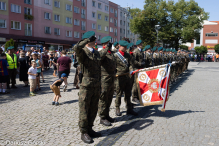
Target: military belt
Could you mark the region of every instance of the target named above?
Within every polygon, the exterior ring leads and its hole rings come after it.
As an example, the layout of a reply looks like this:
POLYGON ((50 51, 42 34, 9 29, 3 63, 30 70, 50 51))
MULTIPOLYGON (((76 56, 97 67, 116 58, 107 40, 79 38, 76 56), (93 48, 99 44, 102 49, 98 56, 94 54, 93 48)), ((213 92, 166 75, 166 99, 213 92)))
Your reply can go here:
POLYGON ((88 77, 95 78, 99 78, 100 76, 96 74, 94 75, 90 75, 84 74, 83 77, 88 77))

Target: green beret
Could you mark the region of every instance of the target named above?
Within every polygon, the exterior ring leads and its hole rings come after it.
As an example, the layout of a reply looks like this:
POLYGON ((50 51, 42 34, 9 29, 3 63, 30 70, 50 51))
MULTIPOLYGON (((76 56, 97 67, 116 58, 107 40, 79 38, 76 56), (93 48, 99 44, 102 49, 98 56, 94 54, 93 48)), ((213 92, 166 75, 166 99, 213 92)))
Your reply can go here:
POLYGON ((121 40, 119 41, 119 45, 126 47, 130 44, 126 41, 122 40, 121 40))
POLYGON ((152 46, 148 45, 144 47, 143 51, 150 49, 151 47, 152 46))
POLYGON ((110 36, 106 36, 102 38, 101 41, 102 45, 104 43, 106 43, 110 41, 112 37, 110 36))
POLYGON ((14 46, 10 46, 6 49, 9 50, 14 49, 14 46))
POLYGON ((162 51, 163 47, 159 47, 158 50, 158 51, 162 51))
POLYGON ((118 45, 118 42, 116 42, 112 45, 114 45, 114 47, 118 45))
POLYGON ((131 47, 135 44, 132 43, 128 43, 130 44, 126 47, 129 48, 131 47))
POLYGON ((166 48, 163 48, 163 52, 167 51, 166 50, 166 48))
POLYGON ((82 38, 83 39, 90 38, 90 37, 95 35, 95 32, 93 31, 89 31, 85 33, 84 34, 82 38))
POLYGON ((138 40, 136 43, 136 45, 138 45, 142 43, 142 40, 138 40))
POLYGON ((154 48, 153 46, 153 51, 156 51, 157 49, 156 45, 154 48))
POLYGON ((172 49, 173 54, 175 51, 175 49, 172 49))

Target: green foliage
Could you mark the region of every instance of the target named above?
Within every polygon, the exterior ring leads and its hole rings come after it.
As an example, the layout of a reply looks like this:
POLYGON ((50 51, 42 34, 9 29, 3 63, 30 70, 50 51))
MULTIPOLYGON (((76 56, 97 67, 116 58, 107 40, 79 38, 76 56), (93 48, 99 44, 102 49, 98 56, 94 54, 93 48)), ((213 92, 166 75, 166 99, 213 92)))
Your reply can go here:
POLYGON ((145 0, 144 11, 137 8, 130 10, 131 14, 134 17, 131 21, 131 31, 135 33, 140 35, 140 39, 144 40, 144 43, 155 47, 157 35, 155 28, 155 25, 159 25, 162 27, 159 31, 159 40, 166 44, 170 44, 171 47, 178 49, 180 44, 179 45, 180 40, 182 43, 189 42, 193 42, 193 40, 199 37, 199 33, 202 26, 203 21, 208 19, 208 13, 205 12, 204 9, 199 7, 197 3, 193 0, 188 1, 182 0, 178 0, 178 2, 170 1, 167 2, 163 0, 145 0))
POLYGON ((215 52, 219 54, 219 44, 218 44, 216 46, 215 44, 214 50, 215 48, 215 52))
POLYGON ((6 51, 8 47, 13 46, 15 47, 15 43, 12 38, 11 40, 10 38, 10 40, 6 42, 5 47, 6 51))
POLYGON ((181 49, 189 51, 188 50, 188 46, 184 45, 180 45, 179 48, 181 49))
POLYGON ((202 54, 206 54, 208 51, 207 47, 203 46, 199 46, 201 47, 197 46, 194 48, 197 53, 202 54))
POLYGON ((33 15, 24 14, 25 19, 29 20, 33 20, 34 16, 33 18, 33 15))

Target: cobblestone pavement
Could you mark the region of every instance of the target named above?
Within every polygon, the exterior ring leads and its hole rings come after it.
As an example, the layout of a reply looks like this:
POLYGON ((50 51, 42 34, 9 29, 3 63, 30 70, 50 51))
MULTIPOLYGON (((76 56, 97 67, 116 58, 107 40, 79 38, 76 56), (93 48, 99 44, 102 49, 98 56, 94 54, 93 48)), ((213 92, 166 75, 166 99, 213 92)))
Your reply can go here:
MULTIPOLYGON (((146 107, 136 106, 135 109, 140 115, 136 117, 130 116, 126 116, 125 111, 125 104, 122 100, 122 109, 123 113, 122 117, 117 117, 118 122, 109 127, 105 127, 99 124, 99 117, 97 116, 95 123, 94 130, 99 131, 103 134, 103 137, 93 139, 94 143, 89 145, 106 145, 137 146, 141 145, 150 146, 154 145, 158 146, 162 145, 166 146, 183 145, 181 146, 192 145, 198 146, 205 145, 219 145, 219 115, 217 112, 219 109, 219 83, 219 63, 201 63, 191 62, 188 71, 181 75, 177 82, 172 85, 170 98, 167 104, 165 113, 160 112, 161 106, 150 106, 146 107)), ((45 78, 46 82, 42 84, 42 90, 34 97, 29 97, 29 88, 25 88, 21 82, 17 83, 18 89, 11 90, 11 94, 5 95, 0 95, 0 145, 13 145, 13 142, 29 142, 28 145, 41 144, 48 146, 69 146, 85 145, 80 139, 80 133, 78 127, 78 98, 77 94, 79 90, 73 88, 73 79, 75 70, 73 68, 69 78, 68 92, 61 92, 60 106, 52 106, 51 103, 54 95, 49 88, 49 84, 53 81, 52 71, 45 72, 45 78)), ((114 100, 112 103, 110 115, 115 118, 114 100)))

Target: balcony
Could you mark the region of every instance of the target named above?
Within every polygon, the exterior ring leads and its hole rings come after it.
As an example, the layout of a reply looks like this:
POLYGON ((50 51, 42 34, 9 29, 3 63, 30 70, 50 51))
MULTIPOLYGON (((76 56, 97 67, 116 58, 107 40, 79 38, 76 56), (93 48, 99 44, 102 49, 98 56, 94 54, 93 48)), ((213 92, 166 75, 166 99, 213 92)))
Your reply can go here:
POLYGON ((27 20, 33 20, 33 15, 28 14, 24 14, 24 18, 27 20))
POLYGON ((32 30, 25 29, 25 36, 32 36, 32 30))

